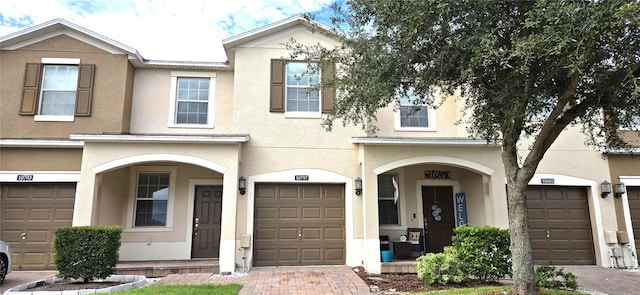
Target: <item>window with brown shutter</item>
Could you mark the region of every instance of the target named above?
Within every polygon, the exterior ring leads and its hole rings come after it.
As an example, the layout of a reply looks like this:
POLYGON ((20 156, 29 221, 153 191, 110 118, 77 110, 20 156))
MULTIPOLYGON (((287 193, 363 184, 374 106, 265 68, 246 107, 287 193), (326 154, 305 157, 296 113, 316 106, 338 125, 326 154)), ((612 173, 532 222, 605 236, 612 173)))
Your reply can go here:
MULTIPOLYGON (((270 76, 271 83, 270 86, 270 112, 285 112, 286 103, 285 103, 287 87, 286 78, 287 80, 287 63, 283 60, 271 59, 270 76)), ((320 106, 322 114, 330 111, 333 106, 335 97, 335 90, 324 87, 321 92, 320 106)), ((331 66, 323 67, 321 71, 321 80, 330 79, 335 74, 335 66, 332 64, 331 66)))
POLYGON ((19 115, 79 116, 91 116, 91 111, 93 85, 95 65, 89 64, 72 65, 64 63, 60 65, 52 64, 29 63, 26 65, 20 109, 19 115))

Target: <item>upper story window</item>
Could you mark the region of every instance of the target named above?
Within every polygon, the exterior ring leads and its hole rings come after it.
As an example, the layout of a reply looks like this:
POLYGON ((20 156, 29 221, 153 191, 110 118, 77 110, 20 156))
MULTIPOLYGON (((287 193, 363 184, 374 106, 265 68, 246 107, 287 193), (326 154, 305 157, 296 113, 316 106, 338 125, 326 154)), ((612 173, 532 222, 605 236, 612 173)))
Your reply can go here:
POLYGON ((286 113, 295 112, 306 114, 308 116, 315 114, 320 114, 320 91, 317 87, 319 83, 319 74, 312 68, 317 67, 317 64, 310 64, 299 62, 290 62, 286 64, 286 113))
POLYGON ((398 131, 435 131, 435 114, 434 110, 426 105, 415 105, 413 102, 416 98, 411 90, 408 96, 401 97, 400 100, 399 110, 395 113, 396 121, 395 126, 398 131))
POLYGON ((76 92, 78 77, 78 66, 66 65, 44 65, 43 72, 43 80, 41 89, 40 104, 40 109, 38 114, 43 115, 50 115, 73 116, 75 109, 76 92))
POLYGON ((169 127, 213 128, 213 111, 215 87, 215 73, 189 72, 171 72, 171 79, 170 110, 169 127))
POLYGON ((22 96, 20 115, 33 115, 35 121, 73 121, 75 116, 90 116, 93 91, 93 83, 95 66, 88 64, 80 64, 80 59, 70 58, 43 58, 41 63, 28 63, 26 66, 22 96))
POLYGON ((319 72, 313 67, 318 67, 318 64, 299 61, 286 61, 273 59, 271 65, 270 112, 284 112, 286 117, 309 118, 320 118, 322 113, 328 112, 333 105, 335 95, 335 91, 332 89, 318 87, 324 79, 329 79, 334 73, 334 66, 323 67, 319 72))

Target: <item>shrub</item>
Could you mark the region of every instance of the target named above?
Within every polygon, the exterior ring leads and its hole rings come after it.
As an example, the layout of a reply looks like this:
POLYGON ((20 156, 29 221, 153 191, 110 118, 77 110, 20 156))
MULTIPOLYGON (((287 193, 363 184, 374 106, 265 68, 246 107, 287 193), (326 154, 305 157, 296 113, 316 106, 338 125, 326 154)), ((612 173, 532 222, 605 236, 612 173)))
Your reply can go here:
POLYGON ((122 229, 116 226, 114 227, 62 227, 55 230, 54 235, 54 262, 61 277, 66 278, 82 279, 87 282, 93 279, 103 279, 115 273, 115 266, 118 260, 118 251, 120 246, 120 242, 122 229))
POLYGON ((564 269, 551 266, 536 266, 535 268, 536 286, 538 287, 552 289, 561 289, 576 290, 578 286, 577 281, 577 277, 570 272, 564 272, 564 269))
POLYGON ((455 229, 454 246, 462 264, 461 269, 467 275, 483 282, 492 282, 511 274, 511 266, 510 239, 508 230, 487 226, 461 226, 455 229))
POLYGON ((457 257, 455 249, 452 247, 445 247, 444 253, 429 253, 416 259, 416 268, 418 277, 424 281, 426 285, 431 285, 435 283, 445 285, 449 282, 454 282, 459 283, 465 278, 460 268, 460 262, 457 257))

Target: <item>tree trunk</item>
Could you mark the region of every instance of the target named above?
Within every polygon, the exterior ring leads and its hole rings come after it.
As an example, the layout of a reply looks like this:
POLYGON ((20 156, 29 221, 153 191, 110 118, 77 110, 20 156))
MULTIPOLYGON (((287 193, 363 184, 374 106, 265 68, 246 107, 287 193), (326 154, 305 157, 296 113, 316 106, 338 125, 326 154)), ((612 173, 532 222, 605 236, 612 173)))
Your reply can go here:
POLYGON ((512 265, 514 285, 514 290, 516 294, 536 294, 535 278, 531 245, 529 231, 526 204, 526 190, 527 184, 522 185, 518 183, 510 183, 508 186, 508 204, 509 212, 508 216, 511 242, 510 247, 512 255, 512 265))
POLYGON ((508 215, 510 235, 510 248, 512 256, 512 277, 514 281, 514 290, 515 294, 526 295, 536 295, 535 277, 532 250, 529 231, 526 203, 526 195, 528 183, 535 171, 530 171, 518 167, 516 158, 514 158, 514 153, 503 152, 503 159, 508 181, 507 186, 508 215))

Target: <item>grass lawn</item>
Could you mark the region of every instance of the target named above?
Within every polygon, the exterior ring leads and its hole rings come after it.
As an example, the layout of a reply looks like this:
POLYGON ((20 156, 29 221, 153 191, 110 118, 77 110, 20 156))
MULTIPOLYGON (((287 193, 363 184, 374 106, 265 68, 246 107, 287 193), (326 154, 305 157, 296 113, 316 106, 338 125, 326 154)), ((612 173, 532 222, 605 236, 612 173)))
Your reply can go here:
MULTIPOLYGON (((452 295, 494 295, 503 294, 505 288, 510 295, 513 289, 511 286, 488 286, 486 287, 449 289, 445 290, 420 293, 411 293, 417 295, 425 294, 452 295)), ((540 295, 576 295, 583 294, 577 292, 562 290, 546 289, 542 289, 540 295)))
POLYGON ((133 289, 114 293, 120 295, 166 295, 179 294, 202 295, 236 295, 243 286, 239 284, 217 285, 209 284, 204 284, 202 285, 152 285, 140 288, 133 289))

